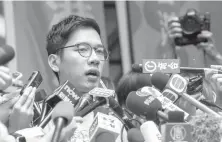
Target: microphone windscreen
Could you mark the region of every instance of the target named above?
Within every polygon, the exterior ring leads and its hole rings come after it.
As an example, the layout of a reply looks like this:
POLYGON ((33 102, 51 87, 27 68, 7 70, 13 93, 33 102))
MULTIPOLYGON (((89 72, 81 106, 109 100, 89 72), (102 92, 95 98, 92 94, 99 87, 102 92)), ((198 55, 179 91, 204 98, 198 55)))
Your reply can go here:
POLYGON ((148 96, 144 96, 140 94, 140 91, 133 91, 131 92, 130 92, 126 100, 126 105, 129 110, 139 116, 144 116, 148 119, 152 119, 156 118, 156 114, 158 110, 162 108, 162 106, 161 102, 157 99, 150 95, 148 96), (148 117, 150 118, 147 118, 148 117))
POLYGON ((130 129, 127 133, 127 138, 129 142, 144 142, 145 141, 143 136, 140 130, 136 128, 134 128, 130 129))
POLYGON ((112 133, 104 132, 102 133, 100 133, 100 134, 96 136, 95 141, 96 142, 115 142, 115 137, 112 133))
POLYGON ((184 112, 180 111, 169 111, 168 113, 168 117, 169 121, 167 122, 176 122, 174 123, 180 122, 184 122, 184 114, 185 116, 184 112))
POLYGON ((44 100, 47 96, 47 95, 44 89, 40 89, 36 91, 35 100, 35 102, 39 102, 44 100))
POLYGON ((13 48, 11 46, 7 45, 2 45, 4 46, 0 46, 0 65, 3 65, 7 63, 14 58, 15 54, 15 52, 13 48))
POLYGON ((74 115, 74 109, 73 105, 69 102, 62 101, 58 103, 55 107, 52 113, 52 120, 55 120, 55 118, 62 117, 66 119, 67 120, 67 124, 66 125, 70 123, 71 122, 74 115))
POLYGON ((152 75, 151 80, 152 85, 153 85, 158 89, 161 91, 163 91, 163 90, 167 84, 169 80, 169 76, 166 75, 160 72, 156 72, 152 75))

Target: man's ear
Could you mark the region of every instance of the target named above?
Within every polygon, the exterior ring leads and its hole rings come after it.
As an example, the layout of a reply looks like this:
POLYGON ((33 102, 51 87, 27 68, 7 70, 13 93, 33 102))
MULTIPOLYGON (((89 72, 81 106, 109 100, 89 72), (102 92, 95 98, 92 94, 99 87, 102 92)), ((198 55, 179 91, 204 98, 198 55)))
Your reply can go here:
POLYGON ((55 54, 52 54, 48 56, 48 63, 51 68, 54 72, 59 72, 59 68, 60 64, 61 61, 59 56, 55 54))

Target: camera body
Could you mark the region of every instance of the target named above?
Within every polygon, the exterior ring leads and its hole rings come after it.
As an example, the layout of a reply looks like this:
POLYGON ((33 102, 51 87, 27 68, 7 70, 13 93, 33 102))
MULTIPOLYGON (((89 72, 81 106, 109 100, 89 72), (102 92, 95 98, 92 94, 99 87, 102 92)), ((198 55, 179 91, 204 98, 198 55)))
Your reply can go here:
POLYGON ((181 25, 182 31, 182 37, 180 38, 176 38, 175 40, 175 44, 179 46, 181 46, 193 44, 193 45, 197 44, 201 42, 207 42, 207 40, 205 39, 201 39, 196 36, 204 30, 210 31, 210 16, 209 12, 207 12, 203 14, 199 13, 194 9, 189 9, 185 15, 181 17, 179 17, 179 21, 181 25))

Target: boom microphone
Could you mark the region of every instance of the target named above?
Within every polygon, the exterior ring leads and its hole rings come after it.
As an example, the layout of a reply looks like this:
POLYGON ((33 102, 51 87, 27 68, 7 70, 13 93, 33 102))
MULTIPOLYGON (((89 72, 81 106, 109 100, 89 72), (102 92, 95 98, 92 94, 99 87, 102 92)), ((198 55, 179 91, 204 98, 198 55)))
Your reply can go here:
MULTIPOLYGON (((185 72, 186 74, 186 72, 195 73, 205 73, 207 71, 214 71, 219 74, 222 74, 222 71, 217 69, 211 68, 200 68, 186 67, 180 67, 180 71, 181 73, 185 72)), ((133 64, 132 66, 132 70, 138 72, 142 73, 143 71, 143 65, 141 64, 133 64)))

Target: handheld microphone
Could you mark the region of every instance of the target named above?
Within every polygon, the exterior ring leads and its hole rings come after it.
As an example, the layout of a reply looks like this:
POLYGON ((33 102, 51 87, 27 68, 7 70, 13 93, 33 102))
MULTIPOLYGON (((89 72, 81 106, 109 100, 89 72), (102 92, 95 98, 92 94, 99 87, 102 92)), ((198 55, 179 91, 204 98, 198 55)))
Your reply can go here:
POLYGON ((136 128, 134 128, 130 129, 127 133, 127 136, 128 142, 144 142, 145 141, 143 136, 140 130, 136 128))
POLYGON ((93 97, 92 96, 88 94, 84 94, 80 99, 78 104, 77 104, 75 108, 75 112, 76 112, 80 111, 88 105, 92 103, 93 101, 93 97))
POLYGON ((110 97, 109 100, 109 106, 114 112, 122 123, 126 126, 126 129, 127 131, 132 128, 136 128, 135 127, 130 121, 126 115, 125 115, 123 110, 122 108, 116 100, 112 97, 110 97))
POLYGON ((144 93, 145 96, 147 93, 147 97, 149 95, 151 95, 156 98, 161 102, 163 110, 165 111, 163 112, 167 114, 170 111, 180 111, 184 112, 185 115, 184 116, 185 119, 187 119, 189 115, 189 114, 180 108, 178 106, 174 105, 172 101, 166 97, 156 89, 152 87, 147 87, 149 86, 145 87, 144 87, 138 90, 141 90, 141 93, 144 93))
POLYGON ((107 102, 105 98, 99 98, 91 104, 87 106, 83 109, 82 110, 75 113, 75 116, 79 116, 83 117, 90 113, 91 112, 96 108, 105 104, 107 103, 105 102, 107 102))
POLYGON ((80 98, 80 96, 75 92, 75 88, 71 82, 67 80, 68 81, 65 81, 62 85, 57 88, 55 92, 46 99, 46 103, 52 107, 53 109, 55 105, 62 100, 65 101, 67 101, 73 104, 73 106, 76 106, 80 98))
POLYGON ((74 115, 74 109, 72 104, 71 103, 62 101, 63 102, 59 102, 55 107, 52 114, 52 119, 55 125, 55 128, 54 133, 52 138, 52 142, 57 142, 59 141, 62 129, 65 127, 71 122, 74 115))
POLYGON ((13 47, 12 47, 8 45, 2 45, 4 46, 0 46, 0 65, 4 65, 8 63, 9 61, 13 59, 15 55, 15 51, 14 51, 13 47))
POLYGON ((42 120, 38 126, 43 128, 47 125, 51 118, 53 108, 61 101, 69 102, 74 105, 72 106, 74 107, 78 103, 78 99, 80 98, 76 92, 74 87, 67 79, 67 81, 58 87, 53 94, 48 97, 45 101, 45 107, 47 107, 50 109, 48 110, 42 110, 48 113, 46 117, 44 113, 43 117, 44 115, 45 117, 44 119, 40 119, 42 120))
POLYGON ((148 121, 144 123, 140 126, 140 130, 145 140, 145 142, 161 142, 162 138, 161 134, 156 125, 153 121, 148 121))
POLYGON ((108 115, 98 112, 94 120, 89 129, 89 136, 90 142, 97 142, 99 140, 103 140, 103 142, 105 137, 103 136, 107 136, 112 140, 110 140, 106 138, 105 141, 109 140, 111 142, 115 142, 116 138, 119 136, 121 128, 118 121, 116 120, 118 119, 113 116, 108 115))
POLYGON ((130 92, 126 100, 126 105, 129 110, 137 115, 142 117, 144 116, 149 120, 155 120, 156 118, 156 116, 158 116, 163 119, 163 120, 168 121, 168 116, 163 112, 158 109, 162 109, 162 106, 160 101, 151 95, 147 96, 142 96, 140 93, 140 91, 133 91, 131 92, 130 92))
POLYGON ((199 109, 207 113, 212 114, 216 116, 221 117, 221 116, 200 102, 189 95, 185 93, 186 85, 185 83, 186 81, 183 77, 177 74, 171 76, 171 77, 167 82, 166 78, 167 78, 165 74, 158 72, 159 73, 154 73, 154 74, 151 79, 154 86, 161 90, 166 86, 167 89, 170 89, 171 92, 175 92, 173 93, 182 97, 195 106, 199 109), (157 80, 160 80, 157 82, 162 82, 158 85, 156 80, 157 80), (157 78, 159 79, 156 79, 157 78), (165 86, 164 85, 165 83, 165 86))
MULTIPOLYGON (((191 135, 192 130, 192 126, 188 123, 180 122, 182 120, 177 120, 175 121, 177 122, 172 122, 172 119, 171 122, 161 125, 162 141, 167 142, 181 141, 194 142, 192 138, 192 133, 191 135)), ((171 112, 173 113, 168 113, 168 115, 176 115, 174 116, 169 116, 169 118, 177 119, 176 118, 176 116, 181 115, 180 118, 183 118, 183 114, 181 113, 175 112, 171 112)))

